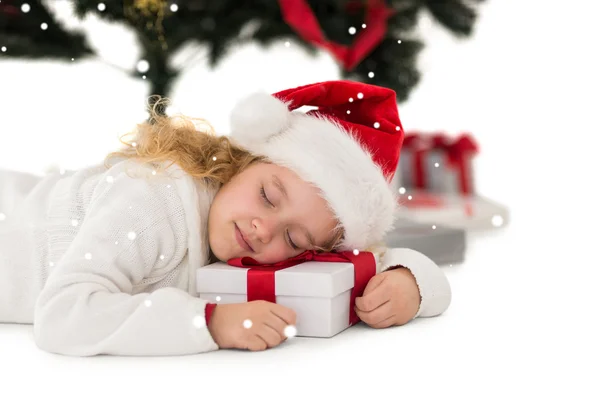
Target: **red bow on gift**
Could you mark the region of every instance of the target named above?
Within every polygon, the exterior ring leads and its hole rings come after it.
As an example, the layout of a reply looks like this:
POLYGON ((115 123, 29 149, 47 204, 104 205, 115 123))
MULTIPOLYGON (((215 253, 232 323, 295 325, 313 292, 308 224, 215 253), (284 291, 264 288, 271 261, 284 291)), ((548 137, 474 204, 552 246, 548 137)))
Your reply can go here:
POLYGON ((403 146, 404 149, 410 149, 413 155, 413 172, 414 186, 424 190, 427 186, 426 177, 427 171, 425 166, 427 158, 428 151, 435 149, 439 150, 445 154, 448 166, 455 169, 459 175, 460 192, 465 195, 472 195, 473 189, 470 185, 471 180, 469 175, 470 171, 467 155, 479 152, 476 142, 469 134, 464 133, 456 139, 451 138, 446 134, 442 132, 431 134, 408 133, 405 138, 403 146))
POLYGON ((383 39, 387 30, 387 20, 394 13, 394 9, 388 9, 384 0, 367 0, 366 23, 367 27, 360 32, 352 46, 348 47, 328 40, 312 10, 305 0, 278 0, 284 21, 297 32, 300 37, 306 41, 331 52, 337 60, 341 62, 345 69, 350 71, 366 57, 383 39))
POLYGON ((376 265, 374 255, 369 252, 360 252, 356 255, 349 251, 326 253, 318 253, 313 250, 308 250, 296 256, 277 263, 269 264, 262 264, 250 257, 235 258, 228 261, 228 265, 239 267, 249 268, 247 278, 247 301, 263 300, 276 303, 275 284, 275 271, 287 268, 309 261, 336 262, 351 262, 354 267, 354 286, 351 292, 349 310, 349 325, 353 325, 361 321, 354 310, 355 299, 363 293, 369 281, 376 273, 376 265))

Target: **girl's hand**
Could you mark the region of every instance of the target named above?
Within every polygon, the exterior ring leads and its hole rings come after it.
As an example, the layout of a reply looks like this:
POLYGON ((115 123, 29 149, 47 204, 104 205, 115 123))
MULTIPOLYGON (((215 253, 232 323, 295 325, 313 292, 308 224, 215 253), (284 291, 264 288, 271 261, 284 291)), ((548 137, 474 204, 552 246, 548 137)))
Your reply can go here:
POLYGON ((375 328, 386 328, 395 325, 402 325, 412 320, 419 308, 421 299, 419 290, 413 275, 408 269, 402 267, 395 269, 386 271, 373 276, 368 283, 363 293, 363 297, 357 297, 355 303, 355 310, 359 318, 369 326, 375 328))
POLYGON ((245 303, 223 304, 216 305, 208 326, 209 331, 214 340, 221 349, 233 348, 240 349, 247 349, 253 351, 260 351, 277 346, 287 339, 284 331, 287 326, 296 324, 296 314, 293 310, 277 304, 260 300, 245 303))

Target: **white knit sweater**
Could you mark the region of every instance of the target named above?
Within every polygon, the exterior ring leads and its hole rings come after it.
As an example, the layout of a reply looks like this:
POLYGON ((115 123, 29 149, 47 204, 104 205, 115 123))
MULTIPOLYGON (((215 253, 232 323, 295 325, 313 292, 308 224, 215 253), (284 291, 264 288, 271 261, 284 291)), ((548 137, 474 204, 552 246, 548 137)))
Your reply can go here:
MULTIPOLYGON (((207 265, 209 253, 207 234, 208 211, 216 192, 208 190, 174 164, 164 173, 154 173, 153 165, 124 160, 107 169, 100 164, 61 174, 56 173, 42 178, 11 171, 0 171, 0 323, 33 323, 36 346, 46 351, 72 356, 111 355, 180 355, 206 352, 219 349, 205 325, 205 310, 208 301, 197 297, 195 280, 196 268, 207 265)), ((411 249, 389 249, 377 271, 381 272, 392 266, 401 265, 411 270, 419 286, 422 302, 416 317, 434 316, 446 311, 451 299, 450 287, 444 273, 427 257, 411 249)))

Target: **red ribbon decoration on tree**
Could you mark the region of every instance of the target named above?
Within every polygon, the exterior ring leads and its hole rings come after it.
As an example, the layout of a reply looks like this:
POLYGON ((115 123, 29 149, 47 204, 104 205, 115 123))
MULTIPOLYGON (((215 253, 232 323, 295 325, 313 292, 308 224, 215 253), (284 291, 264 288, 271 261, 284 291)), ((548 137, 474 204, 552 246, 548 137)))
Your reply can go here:
POLYGON ((16 6, 9 4, 3 4, 0 1, 0 13, 7 14, 5 15, 17 16, 20 14, 20 10, 16 6))
POLYGON ((369 281, 376 273, 376 267, 374 255, 369 252, 361 252, 357 255, 349 251, 326 253, 318 253, 313 250, 308 250, 296 256, 274 264, 262 264, 250 257, 235 258, 228 261, 228 265, 239 267, 248 268, 247 279, 247 301, 262 300, 276 303, 275 284, 275 272, 287 268, 309 261, 334 262, 351 262, 354 267, 354 286, 351 292, 349 310, 349 325, 353 325, 361 321, 354 309, 355 299, 362 295, 369 281))
POLYGON ((358 35, 352 46, 348 47, 328 40, 312 10, 305 0, 278 0, 284 21, 297 32, 300 37, 306 41, 331 52, 347 71, 351 70, 357 65, 375 48, 381 43, 387 30, 387 20, 394 13, 394 9, 388 9, 384 0, 367 0, 367 8, 365 20, 366 26, 358 35))

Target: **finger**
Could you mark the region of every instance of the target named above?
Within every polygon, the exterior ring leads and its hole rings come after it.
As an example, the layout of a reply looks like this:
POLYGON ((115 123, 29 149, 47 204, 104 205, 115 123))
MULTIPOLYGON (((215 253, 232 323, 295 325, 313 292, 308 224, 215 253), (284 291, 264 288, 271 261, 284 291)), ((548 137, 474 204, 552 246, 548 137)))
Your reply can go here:
POLYGON ((394 310, 391 302, 388 302, 374 310, 369 312, 365 312, 360 310, 357 311, 357 314, 361 320, 368 324, 372 326, 380 323, 388 318, 394 314, 394 310))
POLYGON ((371 292, 361 297, 357 297, 355 301, 355 305, 362 311, 367 312, 373 311, 390 300, 391 296, 389 290, 385 284, 380 284, 371 292))
POLYGON ((256 334, 258 336, 266 343, 268 348, 274 347, 280 344, 282 340, 280 334, 276 330, 269 326, 264 324, 257 329, 256 334))
POLYGON ((364 290, 362 296, 364 296, 369 293, 373 291, 375 289, 385 280, 386 276, 386 275, 380 273, 375 275, 368 281, 367 285, 364 290))
POLYGON ((272 308, 270 309, 273 314, 285 322, 286 325, 296 325, 296 314, 294 310, 288 308, 275 303, 274 302, 272 308))
POLYGON ((280 336, 281 340, 285 340, 288 338, 285 334, 285 329, 288 325, 287 323, 273 314, 271 314, 270 318, 269 318, 265 320, 265 324, 267 325, 276 331, 280 336))
POLYGON ((378 329, 385 328, 387 328, 395 324, 395 319, 396 315, 393 315, 379 322, 372 325, 371 326, 378 329))
POLYGON ((247 344, 246 348, 251 351, 262 351, 267 349, 269 344, 265 342, 260 336, 255 334, 251 334, 247 340, 247 344))

